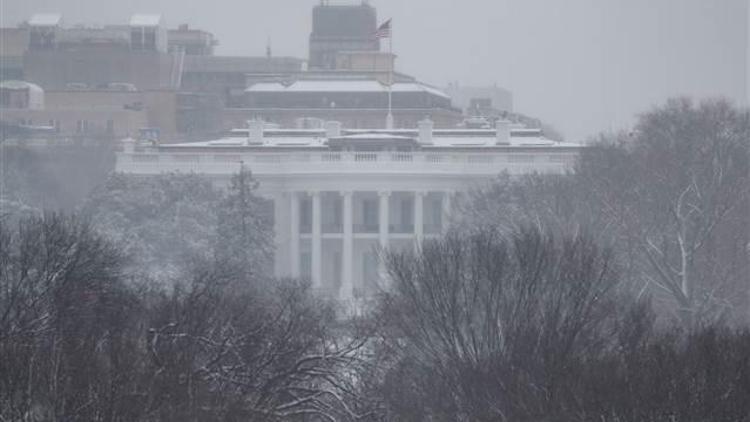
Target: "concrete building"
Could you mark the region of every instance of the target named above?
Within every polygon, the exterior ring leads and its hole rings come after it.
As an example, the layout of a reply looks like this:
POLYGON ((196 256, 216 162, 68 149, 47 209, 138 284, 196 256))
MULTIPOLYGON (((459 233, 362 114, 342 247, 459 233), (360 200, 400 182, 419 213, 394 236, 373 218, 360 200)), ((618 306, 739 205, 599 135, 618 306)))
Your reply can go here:
POLYGON ((4 109, 16 109, 39 110, 44 109, 44 92, 39 86, 27 82, 12 80, 0 81, 0 105, 4 109))
POLYGON ((488 182, 502 172, 521 174, 532 172, 563 172, 571 166, 580 150, 580 145, 559 143, 545 139, 538 130, 514 128, 502 121, 495 130, 435 130, 431 121, 423 120, 417 129, 381 130, 342 129, 339 122, 327 122, 324 129, 267 129, 261 121, 250 121, 247 129, 234 131, 231 137, 204 142, 151 146, 140 146, 129 140, 117 158, 117 171, 145 176, 171 172, 205 174, 224 186, 242 167, 250 171, 259 183, 259 194, 273 201, 276 255, 276 275, 309 278, 315 289, 323 295, 348 301, 369 296, 382 287, 383 271, 379 250, 407 250, 441 234, 450 218, 451 202, 462 192, 488 182))
POLYGON ((17 81, 5 81, 0 86, 2 105, 1 119, 4 124, 24 126, 34 128, 50 128, 49 132, 59 138, 96 138, 102 140, 112 140, 130 136, 137 136, 140 131, 147 128, 158 132, 163 140, 175 139, 176 133, 175 111, 176 107, 176 93, 172 91, 145 91, 113 89, 45 91, 33 84, 17 81))
POLYGON ((194 93, 209 93, 218 95, 223 103, 229 107, 241 106, 248 81, 262 80, 272 76, 292 74, 296 74, 302 71, 303 60, 292 57, 250 57, 186 55, 184 65, 180 88, 181 91, 194 93))
POLYGON ((219 43, 212 33, 198 29, 190 28, 188 24, 180 24, 177 29, 172 29, 168 30, 168 50, 171 52, 183 52, 187 55, 212 56, 214 53, 214 47, 219 43))
MULTIPOLYGON (((326 78, 304 78, 293 80, 256 83, 247 88, 245 105, 243 109, 227 110, 228 124, 232 124, 236 127, 249 118, 257 118, 286 127, 293 127, 295 119, 304 118, 314 118, 339 121, 349 128, 373 128, 384 127, 388 110, 388 85, 365 75, 347 74, 333 74, 326 78)), ((452 107, 450 97, 438 89, 417 81, 405 79, 394 83, 392 87, 392 102, 394 121, 398 127, 409 128, 416 128, 418 122, 426 117, 431 118, 439 128, 453 127, 463 119, 461 111, 452 107)))
POLYGON ((37 84, 46 90, 65 90, 71 86, 79 87, 98 88, 114 83, 130 83, 140 90, 175 89, 179 84, 182 71, 182 55, 167 53, 167 33, 161 17, 156 15, 134 15, 127 25, 110 25, 98 27, 63 27, 60 15, 35 15, 28 21, 29 35, 29 46, 23 57, 23 70, 24 80, 37 84))
POLYGON ((395 55, 387 52, 367 51, 343 51, 337 53, 335 70, 345 71, 366 72, 377 74, 388 74, 391 70, 395 69, 395 55))
POLYGON ((16 28, 0 28, 0 81, 11 80, 23 80, 23 58, 28 48, 30 34, 28 28, 24 27, 16 28))
POLYGON ((309 55, 309 63, 310 69, 335 69, 338 52, 347 51, 380 51, 380 40, 375 36, 377 28, 377 11, 365 1, 358 5, 344 5, 340 4, 332 5, 327 1, 323 0, 320 5, 314 7, 313 12, 312 32, 310 36, 309 55))

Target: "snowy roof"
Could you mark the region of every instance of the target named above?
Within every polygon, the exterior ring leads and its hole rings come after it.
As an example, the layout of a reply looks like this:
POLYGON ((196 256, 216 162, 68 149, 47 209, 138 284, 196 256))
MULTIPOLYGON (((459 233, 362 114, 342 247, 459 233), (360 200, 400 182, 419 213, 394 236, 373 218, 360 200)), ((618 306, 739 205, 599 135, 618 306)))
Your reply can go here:
POLYGON ((143 27, 155 27, 160 26, 162 18, 161 15, 155 14, 136 14, 131 17, 130 22, 130 26, 143 27))
MULTIPOLYGON (((287 85, 277 82, 263 82, 255 84, 246 89, 246 92, 253 93, 278 93, 323 92, 369 92, 388 93, 388 86, 375 80, 300 80, 287 85)), ((440 90, 418 82, 395 82, 392 87, 392 91, 396 93, 419 92, 424 92, 439 96, 446 98, 451 98, 440 90)))
POLYGON ((344 140, 347 139, 356 140, 360 139, 373 140, 410 140, 414 138, 404 136, 396 135, 381 133, 359 133, 357 134, 347 135, 336 138, 344 140))
POLYGON ((43 27, 47 26, 52 27, 60 25, 62 18, 61 14, 35 14, 29 19, 28 23, 30 26, 43 27))
POLYGON ((43 92, 43 89, 39 86, 35 84, 29 82, 16 80, 6 80, 1 82, 0 83, 0 88, 4 89, 13 90, 23 90, 27 89, 30 91, 39 92, 43 92))
MULTIPOLYGON (((323 138, 299 137, 275 137, 271 138, 264 138, 265 146, 286 147, 298 147, 303 146, 308 147, 315 146, 319 147, 324 145, 323 138)), ((193 142, 174 144, 168 144, 165 146, 174 147, 226 147, 247 146, 247 137, 237 137, 231 136, 214 140, 202 142, 193 142)), ((257 147, 258 145, 252 145, 257 147)))
MULTIPOLYGON (((418 137, 371 132, 369 133, 356 133, 328 139, 323 136, 274 136, 268 132, 263 139, 263 144, 249 145, 254 148, 261 148, 274 147, 278 148, 311 147, 320 148, 354 142, 356 143, 389 142, 400 144, 418 143, 418 137)), ((541 137, 512 137, 509 143, 504 145, 498 145, 496 137, 488 135, 479 137, 453 136, 440 136, 435 132, 429 147, 434 148, 490 148, 501 147, 534 148, 580 148, 581 144, 554 141, 541 137)), ((238 133, 227 137, 208 141, 168 144, 163 144, 159 147, 174 148, 194 147, 203 148, 216 148, 243 147, 247 146, 247 136, 243 136, 238 133)))

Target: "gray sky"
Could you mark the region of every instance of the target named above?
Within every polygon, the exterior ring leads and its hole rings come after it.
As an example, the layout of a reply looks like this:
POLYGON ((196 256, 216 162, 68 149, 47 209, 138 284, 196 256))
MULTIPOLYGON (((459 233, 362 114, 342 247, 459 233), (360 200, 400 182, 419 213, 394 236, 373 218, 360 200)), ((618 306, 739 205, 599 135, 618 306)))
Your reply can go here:
MULTIPOLYGON (((516 110, 542 119, 556 126, 571 140, 628 125, 635 114, 676 95, 723 96, 742 102, 745 93, 747 0, 371 0, 381 19, 394 18, 394 51, 399 55, 398 68, 441 87, 453 80, 466 85, 497 84, 514 91, 516 110)), ((319 0, 0 0, 0 20, 5 27, 14 25, 36 12, 63 12, 65 23, 125 23, 132 13, 162 13, 171 28, 182 22, 213 32, 220 40, 219 55, 264 55, 266 39, 271 37, 274 54, 306 57, 312 7, 319 0)))

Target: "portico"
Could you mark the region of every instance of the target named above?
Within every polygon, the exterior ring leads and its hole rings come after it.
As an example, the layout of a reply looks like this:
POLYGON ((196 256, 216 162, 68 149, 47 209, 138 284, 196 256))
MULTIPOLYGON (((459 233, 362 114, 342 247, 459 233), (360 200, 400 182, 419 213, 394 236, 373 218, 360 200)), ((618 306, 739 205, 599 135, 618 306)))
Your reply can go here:
POLYGON ((326 295, 348 299, 372 293, 381 287, 378 282, 384 272, 380 251, 418 247, 424 239, 437 237, 447 226, 450 198, 453 192, 432 190, 396 191, 385 190, 375 191, 358 190, 326 191, 290 191, 274 196, 275 230, 277 234, 276 269, 278 276, 301 277, 310 279, 314 288, 326 295), (284 236, 287 227, 289 236, 284 236))

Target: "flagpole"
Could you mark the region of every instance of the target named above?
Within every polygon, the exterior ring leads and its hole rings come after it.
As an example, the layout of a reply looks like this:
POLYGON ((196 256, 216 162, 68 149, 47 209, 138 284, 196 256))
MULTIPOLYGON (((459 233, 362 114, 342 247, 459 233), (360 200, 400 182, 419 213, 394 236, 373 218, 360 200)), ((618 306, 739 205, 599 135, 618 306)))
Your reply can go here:
POLYGON ((386 129, 390 130, 394 128, 394 124, 392 112, 392 88, 394 81, 394 72, 395 62, 393 54, 393 24, 391 19, 390 23, 389 34, 389 59, 391 63, 389 75, 388 96, 388 113, 386 119, 386 129))

